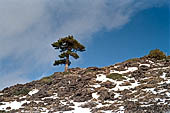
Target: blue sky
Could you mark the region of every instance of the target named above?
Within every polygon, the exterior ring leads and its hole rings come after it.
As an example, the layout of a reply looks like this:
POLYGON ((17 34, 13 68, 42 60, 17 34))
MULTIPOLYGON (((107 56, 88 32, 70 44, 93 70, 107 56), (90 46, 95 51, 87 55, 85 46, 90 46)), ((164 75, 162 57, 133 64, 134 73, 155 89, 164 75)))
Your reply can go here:
POLYGON ((64 0, 21 0, 1 0, 0 3, 0 47, 0 78, 0 89, 15 84, 28 82, 32 80, 36 80, 40 78, 51 74, 57 71, 63 71, 64 66, 53 67, 52 65, 58 54, 58 52, 53 49, 50 44, 58 39, 58 38, 69 35, 74 35, 76 39, 86 46, 86 52, 80 53, 80 59, 76 60, 72 59, 72 63, 71 67, 82 67, 96 66, 101 67, 111 65, 117 62, 121 62, 130 58, 145 56, 151 50, 157 48, 163 50, 166 54, 170 54, 170 10, 169 8, 170 4, 168 0, 111 0, 93 0, 95 1, 88 0, 84 1, 72 0, 68 1, 64 0))

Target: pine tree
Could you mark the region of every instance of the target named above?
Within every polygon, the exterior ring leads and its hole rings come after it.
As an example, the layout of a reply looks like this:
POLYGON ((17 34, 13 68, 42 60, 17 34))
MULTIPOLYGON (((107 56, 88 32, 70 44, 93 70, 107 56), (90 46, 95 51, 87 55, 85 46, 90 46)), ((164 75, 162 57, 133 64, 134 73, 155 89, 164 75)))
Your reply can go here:
POLYGON ((85 51, 85 47, 81 44, 75 39, 74 38, 74 37, 69 35, 69 36, 62 38, 61 37, 58 41, 53 43, 52 46, 56 49, 60 49, 58 50, 62 53, 59 56, 60 60, 55 60, 54 64, 53 64, 54 66, 62 64, 65 64, 65 72, 69 71, 68 70, 68 67, 71 63, 69 57, 70 59, 70 55, 71 56, 76 59, 80 58, 79 57, 79 55, 77 53, 78 51, 81 52, 85 51))

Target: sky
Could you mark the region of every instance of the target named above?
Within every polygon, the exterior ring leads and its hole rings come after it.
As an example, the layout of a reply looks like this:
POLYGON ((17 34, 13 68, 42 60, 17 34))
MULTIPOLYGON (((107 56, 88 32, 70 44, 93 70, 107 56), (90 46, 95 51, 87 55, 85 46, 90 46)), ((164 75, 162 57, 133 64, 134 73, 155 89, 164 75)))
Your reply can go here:
POLYGON ((45 76, 47 76, 56 72, 64 70, 64 66, 59 66, 55 67, 52 65, 55 59, 57 59, 59 52, 52 48, 51 44, 60 38, 68 35, 72 35, 86 47, 86 52, 78 53, 81 57, 77 60, 71 59, 72 64, 69 68, 80 67, 82 68, 94 66, 101 67, 112 65, 118 62, 121 62, 130 58, 141 57, 148 54, 150 50, 158 48, 163 51, 168 55, 170 55, 170 4, 169 0, 84 0, 86 1, 78 0, 5 0, 0 0, 0 74, 0 89, 16 84, 29 82, 33 80, 37 80, 45 76))

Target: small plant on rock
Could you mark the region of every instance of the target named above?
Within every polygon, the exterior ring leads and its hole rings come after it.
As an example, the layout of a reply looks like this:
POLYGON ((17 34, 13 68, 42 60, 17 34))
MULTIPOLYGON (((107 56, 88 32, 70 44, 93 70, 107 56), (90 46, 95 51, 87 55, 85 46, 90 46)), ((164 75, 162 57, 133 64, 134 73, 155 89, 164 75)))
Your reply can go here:
POLYGON ((126 78, 125 79, 124 75, 116 73, 112 73, 106 76, 106 77, 111 79, 121 81, 121 80, 125 80, 126 78))
POLYGON ((19 90, 16 90, 12 93, 17 96, 22 95, 27 95, 30 91, 30 90, 26 88, 23 88, 19 90))

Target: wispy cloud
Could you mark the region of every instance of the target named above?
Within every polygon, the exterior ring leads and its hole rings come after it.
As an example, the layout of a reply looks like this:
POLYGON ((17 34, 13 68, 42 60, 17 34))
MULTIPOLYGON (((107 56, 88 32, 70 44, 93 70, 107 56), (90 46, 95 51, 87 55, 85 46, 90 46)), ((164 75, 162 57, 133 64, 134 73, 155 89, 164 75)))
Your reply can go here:
POLYGON ((105 0, 85 0, 83 1, 77 0, 17 0, 1 0, 0 3, 0 67, 0 77, 1 75, 0 87, 2 87, 14 84, 18 82, 25 81, 29 80, 29 74, 30 72, 39 70, 43 72, 45 68, 49 67, 55 58, 56 54, 49 45, 58 38, 65 35, 72 34, 81 40, 90 39, 93 34, 101 30, 108 30, 121 28, 124 25, 129 22, 131 18, 137 13, 142 10, 153 7, 158 7, 164 4, 168 3, 169 0, 105 0), (9 78, 10 80, 9 82, 3 81, 9 78), (16 73, 20 71, 21 68, 23 73, 16 73), (24 74, 26 77, 19 77, 24 74))

